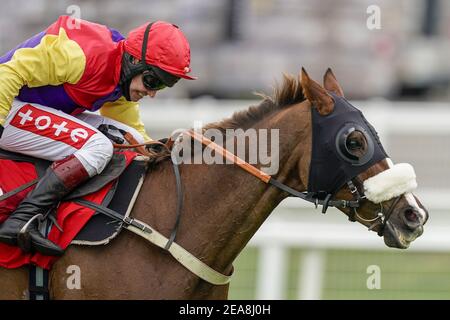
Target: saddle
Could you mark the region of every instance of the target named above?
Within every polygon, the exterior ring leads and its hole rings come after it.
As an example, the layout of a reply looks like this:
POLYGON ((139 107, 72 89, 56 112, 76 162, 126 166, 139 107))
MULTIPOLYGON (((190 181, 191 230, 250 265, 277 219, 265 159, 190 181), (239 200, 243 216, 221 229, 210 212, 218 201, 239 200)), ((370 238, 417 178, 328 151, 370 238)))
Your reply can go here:
MULTIPOLYGON (((129 216, 135 200, 143 181, 147 167, 147 158, 130 151, 114 153, 111 160, 102 172, 81 185, 65 197, 62 202, 76 202, 86 196, 94 194, 109 184, 111 184, 111 186, 99 204, 99 205, 113 210, 125 218, 129 216), (133 158, 131 162, 126 159, 131 157, 133 158)), ((118 235, 121 230, 121 223, 96 211, 86 224, 78 233, 70 244, 79 245, 101 245, 106 244, 118 235)), ((0 163, 5 160, 15 161, 20 168, 21 163, 29 163, 33 164, 37 174, 37 179, 42 176, 52 162, 0 149, 0 163)), ((50 225, 47 229, 51 229, 50 225)))

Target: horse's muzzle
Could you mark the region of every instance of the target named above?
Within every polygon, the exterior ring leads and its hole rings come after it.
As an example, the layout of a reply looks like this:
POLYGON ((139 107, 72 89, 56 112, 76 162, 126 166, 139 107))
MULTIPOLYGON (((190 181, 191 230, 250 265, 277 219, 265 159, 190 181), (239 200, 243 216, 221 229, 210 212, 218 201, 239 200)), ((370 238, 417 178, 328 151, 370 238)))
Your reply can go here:
POLYGON ((398 227, 394 225, 391 221, 387 221, 383 232, 383 236, 385 244, 389 247, 397 248, 401 249, 405 249, 409 247, 410 243, 423 234, 424 229, 422 224, 417 225, 414 229, 407 227, 398 227))

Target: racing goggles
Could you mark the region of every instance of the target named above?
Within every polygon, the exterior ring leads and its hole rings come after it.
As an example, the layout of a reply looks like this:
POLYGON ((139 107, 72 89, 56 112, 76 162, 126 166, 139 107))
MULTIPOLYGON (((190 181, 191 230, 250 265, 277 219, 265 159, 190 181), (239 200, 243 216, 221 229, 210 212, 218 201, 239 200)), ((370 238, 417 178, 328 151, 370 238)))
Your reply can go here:
POLYGON ((158 91, 156 90, 161 90, 167 87, 167 86, 160 78, 153 69, 148 69, 143 72, 143 83, 145 87, 149 90, 153 90, 158 91))

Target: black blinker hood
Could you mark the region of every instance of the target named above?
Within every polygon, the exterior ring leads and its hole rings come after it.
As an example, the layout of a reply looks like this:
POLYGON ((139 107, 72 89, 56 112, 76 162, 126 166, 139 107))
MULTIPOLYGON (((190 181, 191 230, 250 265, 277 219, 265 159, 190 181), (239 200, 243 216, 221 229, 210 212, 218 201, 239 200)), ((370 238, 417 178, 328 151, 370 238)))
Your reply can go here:
POLYGON ((365 118, 360 110, 351 105, 346 99, 329 92, 335 102, 334 109, 329 115, 323 116, 319 114, 315 107, 312 108, 312 155, 309 175, 308 192, 315 193, 320 199, 328 194, 334 195, 337 191, 349 181, 376 163, 387 157, 386 153, 382 146, 377 133, 365 118), (363 157, 359 158, 352 156, 345 148, 345 143, 346 137, 354 130, 362 131, 368 143, 367 153, 363 157))

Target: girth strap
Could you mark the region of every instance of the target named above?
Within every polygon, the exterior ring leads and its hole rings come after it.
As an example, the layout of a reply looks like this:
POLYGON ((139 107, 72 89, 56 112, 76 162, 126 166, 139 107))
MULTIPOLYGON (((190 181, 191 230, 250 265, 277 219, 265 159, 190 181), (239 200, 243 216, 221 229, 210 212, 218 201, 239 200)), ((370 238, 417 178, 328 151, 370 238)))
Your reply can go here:
POLYGON ((115 211, 103 206, 87 200, 83 199, 79 198, 81 199, 76 199, 72 201, 81 205, 97 211, 98 212, 103 214, 115 220, 127 224, 125 225, 130 225, 140 229, 146 232, 152 232, 152 230, 147 228, 144 224, 132 218, 123 216, 115 211))
POLYGON ((50 299, 49 295, 49 291, 48 287, 49 281, 48 279, 49 271, 36 266, 31 264, 29 267, 29 300, 48 300, 50 299))
POLYGON ((224 285, 230 282, 231 276, 224 275, 211 268, 175 242, 174 242, 166 249, 167 244, 169 240, 164 236, 148 225, 138 220, 128 217, 124 217, 112 210, 83 199, 77 199, 75 202, 104 214, 116 220, 124 223, 124 228, 146 239, 161 248, 169 252, 176 260, 190 271, 202 279, 214 285, 224 285))
POLYGON ((19 187, 8 192, 0 196, 0 201, 2 201, 22 191, 35 184, 39 181, 39 178, 37 178, 24 184, 19 187))
MULTIPOLYGON (((28 284, 29 300, 50 300, 49 287, 49 270, 47 270, 32 264, 29 264, 29 282, 28 284)), ((51 227, 49 223, 45 222, 40 225, 39 231, 47 237, 51 227)))

